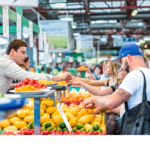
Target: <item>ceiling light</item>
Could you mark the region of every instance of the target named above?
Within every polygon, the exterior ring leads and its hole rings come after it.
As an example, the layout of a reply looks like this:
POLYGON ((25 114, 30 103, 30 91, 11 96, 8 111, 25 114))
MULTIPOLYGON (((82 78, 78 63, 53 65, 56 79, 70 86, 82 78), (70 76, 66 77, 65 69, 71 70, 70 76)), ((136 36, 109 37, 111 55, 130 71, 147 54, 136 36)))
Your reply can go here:
POLYGON ((62 53, 57 54, 60 56, 62 56, 62 53))
POLYGON ((66 3, 58 3, 54 4, 50 4, 50 7, 54 8, 52 9, 62 8, 66 7, 66 3))
POLYGON ((136 16, 138 12, 138 10, 133 10, 131 14, 132 16, 136 16))
POLYGON ((73 18, 69 17, 64 17, 66 18, 62 18, 59 20, 66 21, 72 22, 73 20, 73 18))
POLYGON ((135 44, 140 45, 140 43, 138 42, 135 44))
POLYGON ((144 44, 144 48, 147 48, 149 46, 145 45, 144 44))

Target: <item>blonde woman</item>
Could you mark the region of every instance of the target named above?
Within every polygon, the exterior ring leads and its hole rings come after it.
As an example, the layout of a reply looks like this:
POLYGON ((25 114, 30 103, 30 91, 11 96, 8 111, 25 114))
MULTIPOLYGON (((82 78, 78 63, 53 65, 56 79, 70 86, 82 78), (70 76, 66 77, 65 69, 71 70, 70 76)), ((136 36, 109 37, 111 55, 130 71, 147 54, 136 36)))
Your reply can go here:
POLYGON ((113 62, 109 60, 107 64, 106 74, 110 76, 110 79, 96 80, 91 80, 79 78, 75 78, 71 81, 70 82, 71 84, 76 85, 80 85, 86 89, 88 91, 94 95, 98 95, 99 91, 99 89, 92 87, 95 86, 105 86, 109 87, 109 86, 119 82, 118 78, 117 75, 118 77, 118 72, 119 66, 113 63, 111 63, 113 62))

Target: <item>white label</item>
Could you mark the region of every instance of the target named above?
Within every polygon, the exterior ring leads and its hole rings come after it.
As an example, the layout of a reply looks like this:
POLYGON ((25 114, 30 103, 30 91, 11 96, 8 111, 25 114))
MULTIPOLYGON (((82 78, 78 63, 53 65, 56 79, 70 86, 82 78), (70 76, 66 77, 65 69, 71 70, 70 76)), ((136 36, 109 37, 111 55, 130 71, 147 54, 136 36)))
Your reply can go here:
POLYGON ((62 58, 61 57, 57 57, 57 63, 61 63, 62 62, 62 58))
POLYGON ((47 66, 49 66, 49 60, 48 62, 49 58, 49 51, 48 46, 49 46, 46 42, 44 45, 44 61, 47 66))
POLYGON ((39 3, 39 0, 28 0, 22 1, 24 0, 1 0, 0 3, 0 5, 16 6, 25 6, 34 7, 38 7, 39 3))
POLYGON ((43 37, 44 43, 48 43, 46 41, 46 32, 43 32, 43 37))
POLYGON ((39 41, 38 39, 39 46, 39 50, 43 50, 43 39, 42 32, 42 28, 40 28, 40 32, 38 36, 39 36, 39 41))
POLYGON ((33 24, 30 20, 29 22, 29 46, 32 47, 33 47, 33 24))
POLYGON ((56 105, 56 106, 64 121, 69 132, 73 130, 72 129, 63 111, 59 103, 56 105))
POLYGON ((78 56, 77 59, 78 62, 82 62, 82 57, 80 56, 78 56))
POLYGON ((17 39, 21 39, 21 17, 18 13, 17 16, 17 39))
POLYGON ((8 6, 3 6, 3 36, 7 38, 9 38, 9 24, 8 11, 8 6))
POLYGON ((73 57, 69 57, 69 62, 73 63, 71 62, 73 62, 73 57))

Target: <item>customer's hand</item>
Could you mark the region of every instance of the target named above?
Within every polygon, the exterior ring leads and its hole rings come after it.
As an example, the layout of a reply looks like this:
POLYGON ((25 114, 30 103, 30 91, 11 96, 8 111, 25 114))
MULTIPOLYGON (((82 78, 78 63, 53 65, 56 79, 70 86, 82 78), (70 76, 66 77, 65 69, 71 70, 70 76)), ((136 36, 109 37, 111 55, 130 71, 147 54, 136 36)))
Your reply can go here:
POLYGON ((74 79, 68 82, 73 85, 81 85, 81 82, 83 82, 78 79, 74 79))

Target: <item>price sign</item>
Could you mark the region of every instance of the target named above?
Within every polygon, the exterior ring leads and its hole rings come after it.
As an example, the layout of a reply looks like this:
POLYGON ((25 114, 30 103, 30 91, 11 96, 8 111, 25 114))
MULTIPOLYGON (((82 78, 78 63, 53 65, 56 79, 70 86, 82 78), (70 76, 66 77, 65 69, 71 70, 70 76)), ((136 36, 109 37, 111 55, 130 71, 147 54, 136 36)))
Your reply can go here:
POLYGON ((69 62, 72 63, 73 61, 73 57, 69 57, 69 62))
POLYGON ((38 35, 39 37, 38 44, 39 42, 39 50, 43 50, 43 39, 42 32, 42 28, 40 28, 40 34, 38 35))
POLYGON ((58 110, 64 121, 69 132, 73 130, 72 129, 63 111, 59 103, 56 105, 56 106, 58 110))
POLYGON ((29 22, 29 43, 30 47, 33 47, 33 24, 30 20, 29 22))
POLYGON ((62 62, 62 58, 61 57, 57 57, 57 63, 61 63, 62 62))
POLYGON ((8 10, 8 6, 3 6, 3 36, 7 38, 9 38, 9 23, 8 10))
POLYGON ((17 16, 17 39, 21 39, 21 17, 18 13, 17 16))
POLYGON ((78 58, 77 56, 77 60, 78 62, 82 62, 82 57, 79 56, 78 58))

